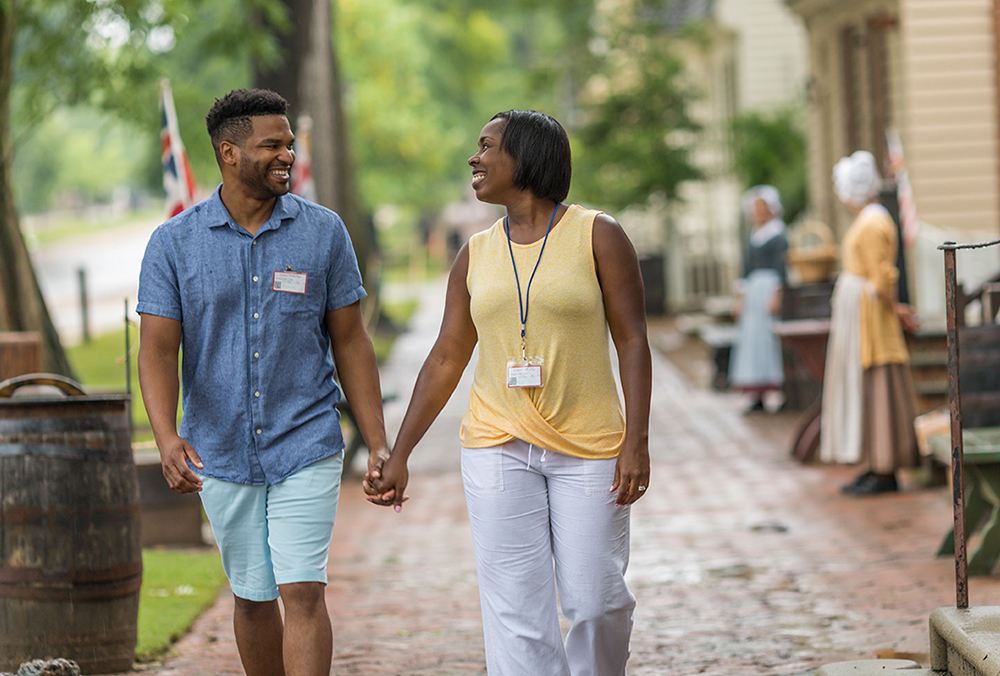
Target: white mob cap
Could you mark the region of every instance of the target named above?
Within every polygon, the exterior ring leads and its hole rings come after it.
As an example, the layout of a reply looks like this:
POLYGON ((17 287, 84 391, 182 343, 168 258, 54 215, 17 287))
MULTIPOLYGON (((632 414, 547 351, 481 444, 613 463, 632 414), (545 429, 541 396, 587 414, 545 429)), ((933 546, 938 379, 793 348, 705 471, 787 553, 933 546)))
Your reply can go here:
POLYGON ((848 157, 844 157, 837 162, 833 169, 834 190, 839 199, 845 203, 857 206, 864 206, 872 202, 881 190, 882 182, 874 156, 868 151, 858 150, 848 157))
POLYGON ((752 220, 754 211, 754 205, 756 200, 760 199, 764 201, 772 215, 779 218, 783 216, 783 207, 780 198, 779 192, 774 186, 768 185, 757 185, 747 190, 742 196, 741 201, 744 213, 748 220, 752 220))

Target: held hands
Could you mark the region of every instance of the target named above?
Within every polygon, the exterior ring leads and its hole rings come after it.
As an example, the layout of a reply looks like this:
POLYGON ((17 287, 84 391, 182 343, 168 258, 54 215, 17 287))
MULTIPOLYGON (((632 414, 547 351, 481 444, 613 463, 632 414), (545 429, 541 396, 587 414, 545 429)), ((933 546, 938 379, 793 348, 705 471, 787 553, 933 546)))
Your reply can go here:
POLYGON ((202 488, 202 481, 188 466, 188 461, 199 469, 203 469, 203 464, 198 454, 188 442, 178 436, 159 447, 163 474, 170 488, 176 492, 182 494, 200 492, 202 488))
POLYGON ((367 496, 367 500, 373 504, 383 506, 392 506, 397 513, 401 511, 403 502, 410 499, 404 495, 406 486, 408 482, 408 471, 405 460, 398 456, 393 456, 384 450, 380 452, 369 452, 368 469, 362 483, 363 489, 367 496))

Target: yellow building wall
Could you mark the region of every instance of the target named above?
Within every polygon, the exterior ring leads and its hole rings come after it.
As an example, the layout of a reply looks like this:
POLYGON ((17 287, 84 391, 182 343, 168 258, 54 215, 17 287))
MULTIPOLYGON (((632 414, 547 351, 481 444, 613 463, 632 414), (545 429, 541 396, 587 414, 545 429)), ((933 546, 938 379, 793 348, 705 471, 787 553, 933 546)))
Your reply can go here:
POLYGON ((996 45, 992 0, 903 0, 900 4, 904 90, 905 128, 901 131, 919 219, 939 228, 968 234, 970 238, 1000 231, 1000 176, 998 172, 998 131, 996 45))

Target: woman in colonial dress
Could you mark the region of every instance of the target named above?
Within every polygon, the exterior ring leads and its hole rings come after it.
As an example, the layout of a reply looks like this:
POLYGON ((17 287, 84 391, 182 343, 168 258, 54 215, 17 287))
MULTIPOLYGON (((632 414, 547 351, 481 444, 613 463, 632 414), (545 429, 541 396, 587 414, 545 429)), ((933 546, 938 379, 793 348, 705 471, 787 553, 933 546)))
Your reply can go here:
POLYGON ((915 467, 919 461, 914 425, 915 397, 903 327, 914 322, 910 307, 897 303, 897 229, 888 211, 877 202, 882 182, 873 156, 865 150, 839 160, 833 171, 834 189, 839 199, 856 215, 842 242, 842 270, 836 282, 832 300, 832 314, 822 397, 820 456, 824 462, 861 465, 862 473, 842 491, 859 496, 898 491, 897 470, 915 467))
POLYGON ((744 276, 739 280, 735 312, 738 324, 738 334, 730 364, 729 381, 731 386, 751 396, 750 412, 765 411, 764 396, 768 391, 780 390, 784 381, 781 340, 774 332, 774 322, 781 308, 782 290, 786 281, 786 258, 788 244, 782 219, 783 210, 778 191, 770 185, 762 185, 749 189, 742 198, 744 210, 753 227, 748 240, 744 263, 744 276))

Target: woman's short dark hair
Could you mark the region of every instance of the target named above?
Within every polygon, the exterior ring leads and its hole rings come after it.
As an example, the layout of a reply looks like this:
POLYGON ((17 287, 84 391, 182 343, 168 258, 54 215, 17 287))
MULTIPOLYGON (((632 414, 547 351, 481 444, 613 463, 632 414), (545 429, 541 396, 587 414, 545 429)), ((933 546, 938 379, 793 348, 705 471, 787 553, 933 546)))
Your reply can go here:
POLYGON ((547 114, 536 111, 511 110, 496 114, 492 119, 504 119, 506 123, 502 133, 501 146, 517 163, 513 179, 514 186, 523 190, 529 190, 538 198, 562 202, 568 195, 571 179, 571 153, 568 135, 560 123, 547 114))
POLYGON ((261 89, 237 89, 228 93, 222 99, 217 99, 206 116, 206 124, 211 141, 217 152, 221 141, 227 141, 241 146, 252 133, 253 126, 251 118, 256 116, 287 115, 288 103, 282 96, 272 91, 261 89))

